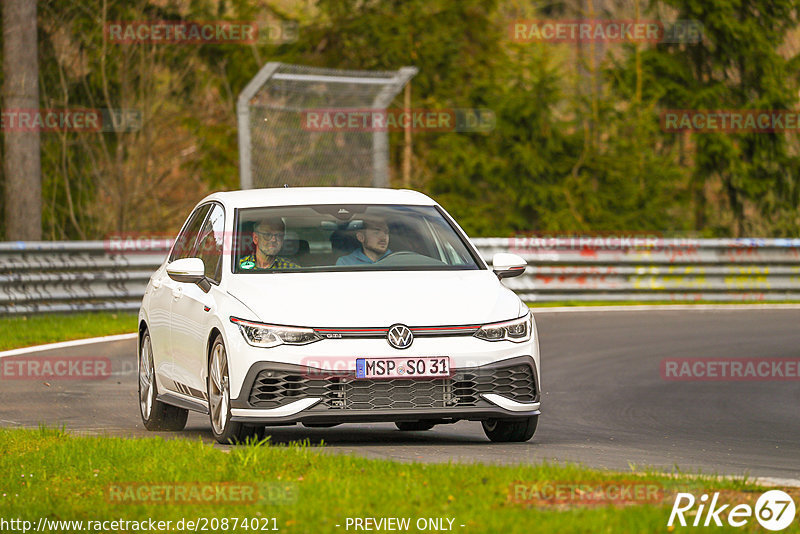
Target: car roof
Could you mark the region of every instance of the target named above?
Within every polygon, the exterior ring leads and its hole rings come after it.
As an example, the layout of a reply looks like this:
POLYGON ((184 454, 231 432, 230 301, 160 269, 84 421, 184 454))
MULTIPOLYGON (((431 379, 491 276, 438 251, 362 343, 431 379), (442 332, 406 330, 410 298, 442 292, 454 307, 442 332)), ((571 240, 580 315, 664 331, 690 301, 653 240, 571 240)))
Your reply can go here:
POLYGON ((329 204, 387 204, 432 206, 438 204, 429 197, 417 191, 362 187, 290 187, 286 188, 272 188, 240 190, 214 193, 203 199, 201 203, 215 200, 220 202, 226 207, 237 208, 276 206, 329 204))

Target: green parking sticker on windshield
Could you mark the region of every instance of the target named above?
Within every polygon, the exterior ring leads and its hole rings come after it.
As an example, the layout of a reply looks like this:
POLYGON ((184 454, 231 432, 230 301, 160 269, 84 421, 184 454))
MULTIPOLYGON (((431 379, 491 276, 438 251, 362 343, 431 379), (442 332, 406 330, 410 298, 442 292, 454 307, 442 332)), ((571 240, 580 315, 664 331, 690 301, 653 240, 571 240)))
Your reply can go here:
POLYGON ((240 267, 243 269, 253 269, 255 266, 255 262, 249 261, 244 261, 240 263, 240 267))

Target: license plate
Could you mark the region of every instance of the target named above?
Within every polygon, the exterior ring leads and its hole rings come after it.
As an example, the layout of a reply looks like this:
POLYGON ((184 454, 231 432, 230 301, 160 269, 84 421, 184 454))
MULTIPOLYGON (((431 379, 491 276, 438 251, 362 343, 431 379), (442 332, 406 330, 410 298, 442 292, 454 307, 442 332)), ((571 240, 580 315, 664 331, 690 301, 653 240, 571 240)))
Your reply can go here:
POLYGON ((451 375, 450 370, 449 357, 424 357, 420 358, 356 358, 356 378, 414 378, 447 377, 451 375))

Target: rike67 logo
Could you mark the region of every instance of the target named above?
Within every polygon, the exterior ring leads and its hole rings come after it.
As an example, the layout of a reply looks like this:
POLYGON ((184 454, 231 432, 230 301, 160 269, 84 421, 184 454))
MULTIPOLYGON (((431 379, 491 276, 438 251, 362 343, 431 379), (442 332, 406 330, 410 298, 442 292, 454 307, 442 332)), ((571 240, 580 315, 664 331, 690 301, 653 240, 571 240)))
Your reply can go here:
POLYGON ((708 494, 704 494, 698 499, 690 493, 677 493, 670 515, 667 526, 674 527, 675 523, 685 527, 693 516, 694 520, 690 524, 695 527, 722 526, 725 522, 732 527, 742 527, 746 525, 755 517, 756 521, 765 529, 772 531, 781 531, 791 525, 795 518, 796 510, 794 501, 790 495, 780 490, 770 490, 760 496, 753 507, 748 504, 739 504, 731 507, 731 504, 721 504, 719 500, 720 496, 719 492, 714 493, 710 500, 708 494))

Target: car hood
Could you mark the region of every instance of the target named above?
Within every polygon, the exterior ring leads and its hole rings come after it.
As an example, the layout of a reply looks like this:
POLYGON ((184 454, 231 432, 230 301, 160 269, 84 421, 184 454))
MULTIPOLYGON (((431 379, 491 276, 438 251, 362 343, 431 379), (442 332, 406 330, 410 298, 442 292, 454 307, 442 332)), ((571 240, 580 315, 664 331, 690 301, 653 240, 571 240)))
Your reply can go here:
POLYGON ((401 323, 411 326, 434 326, 480 324, 516 318, 524 312, 521 302, 513 292, 501 285, 493 272, 485 270, 465 271, 363 272, 249 274, 230 275, 226 291, 254 311, 259 317, 247 318, 275 324, 316 327, 380 327, 401 323))

